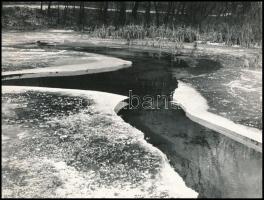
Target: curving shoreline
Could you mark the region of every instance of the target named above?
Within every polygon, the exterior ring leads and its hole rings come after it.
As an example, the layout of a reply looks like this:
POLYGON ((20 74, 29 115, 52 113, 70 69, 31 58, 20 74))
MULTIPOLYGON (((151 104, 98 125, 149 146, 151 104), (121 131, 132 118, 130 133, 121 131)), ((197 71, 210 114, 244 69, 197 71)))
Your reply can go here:
MULTIPOLYGON (((156 189, 155 195, 161 195, 165 190, 169 197, 177 197, 183 198, 190 197, 194 198, 198 195, 195 191, 187 187, 184 181, 179 175, 170 165, 165 155, 160 150, 149 143, 144 138, 144 134, 140 131, 124 121, 121 117, 116 114, 115 107, 128 97, 104 92, 78 90, 54 88, 15 86, 3 86, 2 94, 19 94, 29 91, 45 93, 54 93, 74 97, 78 96, 89 99, 93 101, 91 112, 101 116, 105 116, 114 123, 110 126, 111 132, 118 134, 116 136, 105 134, 104 127, 96 127, 95 135, 101 132, 97 137, 109 138, 109 142, 116 137, 113 142, 123 145, 120 141, 127 137, 128 145, 132 144, 137 145, 141 148, 145 149, 146 156, 159 156, 161 168, 157 168, 158 173, 153 184, 151 179, 146 179, 146 183, 138 183, 140 188, 146 189, 155 185, 156 189)), ((13 152, 18 156, 13 163, 12 156, 6 156, 10 153, 5 152, 6 157, 2 160, 6 168, 15 169, 19 162, 22 169, 31 164, 32 172, 36 171, 41 169, 41 174, 54 174, 61 181, 61 185, 56 185, 55 190, 48 196, 81 197, 104 197, 106 194, 114 197, 118 194, 119 197, 134 197, 137 195, 148 196, 147 191, 141 191, 128 185, 124 188, 103 188, 99 187, 94 190, 88 190, 82 187, 85 181, 82 177, 89 175, 84 172, 67 165, 64 156, 60 153, 55 156, 48 153, 49 151, 44 147, 48 144, 49 146, 54 145, 56 140, 53 139, 46 144, 44 139, 41 143, 44 145, 33 145, 34 150, 30 150, 30 159, 26 156, 29 152, 26 144, 34 138, 43 137, 35 134, 29 135, 17 138, 13 136, 11 139, 5 138, 5 146, 15 141, 14 148, 21 148, 20 145, 22 145, 22 153, 13 152), (51 165, 61 173, 58 174, 50 171, 45 166, 51 165), (43 155, 39 157, 37 151, 43 155), (72 187, 74 183, 74 189, 67 190, 72 187), (105 190, 109 193, 102 194, 105 190), (37 155, 37 162, 35 158, 37 155), (80 184, 78 181, 80 177, 80 184), (73 181, 69 182, 68 179, 73 181)), ((46 187, 42 175, 35 182, 29 174, 27 181, 37 191, 41 188, 46 187)), ((82 119, 84 126, 89 118, 85 117, 85 113, 81 114, 77 113, 72 116, 66 117, 66 121, 77 119, 78 121, 82 119), (79 114, 80 116, 76 118, 79 114)), ((20 195, 35 195, 34 191, 28 192, 22 188, 27 187, 27 185, 16 188, 22 192, 20 195)), ((71 156, 71 151, 64 148, 63 143, 55 145, 60 149, 59 152, 69 152, 65 155, 71 156)), ((141 173, 143 177, 149 173, 147 168, 146 170, 136 172, 141 173)), ((3 189, 4 196, 10 196, 10 190, 3 189)), ((18 128, 15 134, 20 135, 20 132, 25 132, 25 130, 18 128)), ((12 107, 8 107, 5 112, 9 112, 13 113, 12 107)), ((71 144, 71 149, 78 145, 78 141, 71 144)), ((92 133, 83 132, 87 137, 92 133)), ((138 158, 138 154, 135 154, 134 159, 144 159, 138 158)), ((8 134, 8 129, 5 129, 5 134, 8 134)), ((72 137, 73 132, 67 136, 72 137)), ((85 148, 79 150, 86 152, 85 148)), ((26 130, 31 130, 30 125, 26 130)), ((117 165, 116 171, 120 169, 117 165)), ((8 148, 3 150, 8 152, 8 148)), ((100 148, 109 148, 103 146, 100 148)), ((103 166, 107 166, 106 162, 103 166)), ((23 176, 27 177, 27 173, 23 176)), ((122 153, 129 153, 125 151, 122 153)), ((122 105, 118 107, 122 108, 122 105)), ((15 101, 11 103, 16 103, 15 101)))
POLYGON ((227 136, 254 149, 262 153, 262 130, 260 130, 255 128, 247 127, 243 125, 237 124, 225 118, 207 111, 208 107, 207 102, 193 87, 188 84, 181 82, 183 81, 179 81, 178 87, 175 91, 173 97, 173 102, 179 105, 185 112, 187 117, 196 122, 204 126, 227 136))
POLYGON ((2 72, 2 80, 18 79, 25 78, 49 77, 56 76, 70 76, 88 74, 100 73, 104 72, 115 71, 124 68, 132 66, 132 62, 112 57, 104 56, 93 54, 87 54, 89 55, 93 55, 92 60, 90 57, 82 59, 81 62, 78 60, 75 61, 80 63, 77 63, 72 62, 74 63, 60 65, 41 68, 29 69, 20 70, 12 71, 2 72))

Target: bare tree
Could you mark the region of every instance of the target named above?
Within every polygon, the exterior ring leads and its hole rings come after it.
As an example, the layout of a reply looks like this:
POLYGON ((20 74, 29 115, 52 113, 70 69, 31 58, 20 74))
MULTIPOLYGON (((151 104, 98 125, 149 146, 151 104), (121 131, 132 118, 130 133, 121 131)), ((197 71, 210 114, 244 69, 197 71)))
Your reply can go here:
POLYGON ((155 14, 156 18, 156 26, 159 27, 160 23, 160 18, 159 11, 158 7, 159 9, 159 2, 154 1, 155 14))
POLYGON ((41 0, 41 3, 40 8, 42 14, 43 8, 43 2, 41 0))
POLYGON ((75 1, 73 1, 73 12, 75 15, 75 1))
POLYGON ((139 6, 139 2, 137 1, 135 1, 134 4, 132 11, 132 15, 134 23, 137 23, 137 11, 139 6))
POLYGON ((58 0, 57 5, 57 24, 61 23, 60 22, 60 3, 58 0))
POLYGON ((67 16, 68 6, 69 2, 66 1, 64 4, 63 18, 63 23, 66 24, 67 22, 67 16))
POLYGON ((52 1, 49 1, 48 6, 48 11, 47 9, 48 15, 49 18, 50 16, 50 12, 52 1))
POLYGON ((149 1, 145 3, 145 24, 144 25, 148 27, 150 24, 150 16, 151 2, 149 1))
POLYGON ((116 23, 119 27, 121 24, 121 26, 125 25, 126 21, 126 2, 124 1, 120 1, 119 3, 118 1, 119 9, 118 22, 116 23))
POLYGON ((99 5, 99 19, 104 23, 102 24, 107 24, 107 20, 108 22, 107 18, 108 2, 109 1, 102 1, 104 2, 100 2, 99 5))
POLYGON ((107 18, 108 5, 108 1, 106 1, 104 2, 103 15, 103 20, 104 18, 103 23, 106 24, 108 23, 107 18))
POLYGON ((169 1, 167 4, 167 9, 164 20, 164 24, 167 25, 169 22, 169 18, 172 10, 172 6, 173 2, 169 1))
POLYGON ((84 29, 84 1, 82 1, 80 2, 79 13, 79 29, 82 30, 84 29))

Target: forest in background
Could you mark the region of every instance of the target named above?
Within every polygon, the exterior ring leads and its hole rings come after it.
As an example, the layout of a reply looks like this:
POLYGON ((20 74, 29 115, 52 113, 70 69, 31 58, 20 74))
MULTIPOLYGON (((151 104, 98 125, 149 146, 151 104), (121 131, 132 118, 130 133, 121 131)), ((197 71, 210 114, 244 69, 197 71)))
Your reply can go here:
POLYGON ((138 39, 152 38, 156 40, 164 39, 180 43, 183 42, 191 42, 199 40, 222 43, 229 45, 239 45, 247 47, 262 46, 262 2, 258 1, 252 2, 234 2, 230 1, 220 2, 203 2, 152 1, 103 1, 99 2, 79 1, 51 1, 29 2, 9 2, 5 1, 2 6, 2 28, 9 30, 28 30, 54 28, 70 29, 87 32, 97 37, 106 38, 120 38, 129 40, 138 39))

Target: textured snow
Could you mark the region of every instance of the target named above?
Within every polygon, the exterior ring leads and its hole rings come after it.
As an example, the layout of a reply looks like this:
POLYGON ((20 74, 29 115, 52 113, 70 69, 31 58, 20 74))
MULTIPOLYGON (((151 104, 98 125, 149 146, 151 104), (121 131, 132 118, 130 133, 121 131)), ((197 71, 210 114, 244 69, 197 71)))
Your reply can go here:
POLYGON ((262 131, 258 129, 237 124, 227 119, 216 114, 211 113, 207 111, 209 107, 205 98, 190 85, 183 82, 179 80, 178 87, 174 93, 173 97, 173 101, 177 104, 181 106, 184 110, 189 118, 198 123, 209 128, 226 135, 231 138, 254 148, 259 151, 263 151, 261 145, 255 146, 254 142, 249 140, 252 140, 258 143, 262 144, 262 131))
MULTIPOLYGON (((77 59, 73 57, 71 60, 67 59, 68 63, 68 64, 63 63, 65 64, 60 65, 60 63, 56 62, 53 64, 57 66, 53 66, 41 68, 28 69, 12 71, 3 72, 2 75, 4 76, 19 75, 20 78, 38 77, 59 76, 72 75, 76 75, 96 73, 111 71, 114 71, 122 68, 131 66, 131 62, 116 58, 87 53, 87 58, 85 57, 77 58, 77 59)), ((9 79, 13 77, 8 77, 9 79)))
MULTIPOLYGON (((114 111, 126 104, 119 104, 128 97, 103 92, 53 88, 35 87, 13 86, 2 86, 2 94, 9 93, 14 93, 18 94, 29 91, 44 92, 54 92, 63 95, 86 97, 94 102, 92 106, 95 114, 106 116, 111 118, 116 125, 112 124, 110 128, 114 134, 116 128, 128 130, 122 134, 113 135, 110 137, 126 137, 127 134, 135 136, 134 141, 148 152, 145 156, 154 155, 160 157, 159 164, 162 167, 157 169, 158 174, 154 177, 148 177, 148 171, 141 171, 142 175, 147 177, 146 181, 138 183, 138 187, 127 185, 121 187, 113 185, 105 187, 104 184, 99 187, 92 187, 95 180, 100 179, 92 170, 84 171, 80 171, 73 167, 68 165, 62 160, 55 159, 51 156, 34 158, 34 152, 29 158, 13 160, 7 163, 13 169, 17 169, 18 165, 22 171, 26 170, 29 174, 25 176, 30 178, 26 180, 29 184, 22 186, 13 186, 16 188, 4 189, 5 196, 9 196, 14 194, 14 190, 22 191, 19 196, 31 197, 37 195, 44 197, 132 197, 149 197, 149 195, 169 197, 183 198, 188 197, 195 198, 198 194, 193 190, 187 187, 181 177, 174 170, 170 165, 165 155, 159 150, 144 140, 144 134, 138 130, 123 121, 114 111), (55 188, 51 188, 50 192, 45 190, 46 185, 45 181, 53 180, 58 183, 55 188), (38 174, 41 174, 37 177, 34 177, 38 174), (150 191, 154 188, 154 191, 150 191), (41 192, 41 194, 36 193, 41 192)), ((86 117, 81 113, 80 119, 85 123, 86 117)), ((100 133, 100 127, 97 127, 99 133, 104 134, 104 131, 100 133)), ((107 166, 107 162, 104 161, 101 163, 107 166)), ((23 139, 23 133, 18 136, 23 139)), ((74 116, 67 118, 74 120, 74 116)), ((6 108, 5 113, 10 109, 6 108)))

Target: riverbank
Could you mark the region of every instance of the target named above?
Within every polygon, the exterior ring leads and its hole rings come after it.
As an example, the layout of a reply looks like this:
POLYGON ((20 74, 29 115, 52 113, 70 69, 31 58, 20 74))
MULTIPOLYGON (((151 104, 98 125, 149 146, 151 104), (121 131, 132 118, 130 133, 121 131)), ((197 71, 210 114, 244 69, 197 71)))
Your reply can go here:
POLYGON ((48 30, 34 31, 17 31, 15 30, 3 31, 3 33, 10 33, 14 34, 15 38, 6 39, 3 35, 3 44, 18 44, 18 41, 22 41, 26 38, 28 42, 33 42, 40 41, 54 43, 58 42, 59 44, 70 45, 77 45, 80 47, 87 45, 93 45, 107 47, 132 47, 138 49, 150 51, 160 51, 170 53, 174 55, 189 55, 198 56, 203 55, 214 56, 213 59, 221 59, 223 62, 227 59, 222 59, 218 56, 233 56, 237 58, 235 66, 242 66, 240 67, 255 69, 262 68, 262 47, 254 48, 245 48, 237 45, 229 46, 219 43, 215 43, 198 41, 190 43, 182 43, 182 45, 178 47, 177 42, 173 42, 168 40, 159 42, 155 40, 150 38, 140 39, 131 39, 129 42, 125 39, 114 39, 108 38, 106 39, 92 36, 89 32, 80 32, 71 30, 49 29, 48 30), (25 35, 28 33, 36 33, 33 35, 25 35))
POLYGON ((13 86, 2 86, 3 103, 2 103, 3 111, 2 115, 3 119, 2 130, 3 160, 3 197, 10 197, 114 197, 173 197, 177 198, 190 197, 197 197, 197 193, 186 187, 181 177, 171 168, 165 155, 144 140, 144 134, 123 121, 114 111, 117 104, 127 97, 101 92, 53 88, 13 86))
POLYGON ((262 130, 241 125, 235 123, 225 118, 215 114, 208 112, 209 107, 208 106, 206 99, 201 96, 196 90, 189 85, 179 81, 178 87, 175 91, 173 98, 173 102, 181 106, 186 113, 186 116, 192 120, 202 125, 215 131, 223 134, 235 140, 260 152, 262 152, 262 130))
POLYGON ((146 140, 165 153, 174 169, 184 178, 186 185, 199 193, 198 198, 231 198, 254 197, 259 198, 262 194, 262 153, 259 152, 245 145, 197 123, 188 118, 182 109, 172 110, 149 110, 151 111, 141 110, 137 111, 122 109, 119 113, 125 121, 144 133, 146 140))

